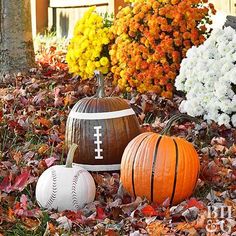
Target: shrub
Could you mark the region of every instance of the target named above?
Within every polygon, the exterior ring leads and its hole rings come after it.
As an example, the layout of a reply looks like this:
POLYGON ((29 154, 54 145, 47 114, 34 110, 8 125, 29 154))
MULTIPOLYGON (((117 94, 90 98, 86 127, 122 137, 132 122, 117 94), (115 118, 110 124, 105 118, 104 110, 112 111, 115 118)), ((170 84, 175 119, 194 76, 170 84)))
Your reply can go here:
POLYGON ((66 58, 69 68, 69 72, 75 75, 79 75, 82 79, 86 79, 92 77, 95 70, 99 70, 104 74, 108 73, 110 66, 108 50, 108 46, 110 39, 109 27, 107 27, 104 20, 102 16, 101 16, 95 12, 96 7, 91 7, 76 24, 74 30, 73 38, 72 38, 68 47, 68 52, 66 58))
POLYGON ((185 56, 188 49, 193 45, 198 45, 204 42, 208 34, 204 23, 210 23, 209 16, 210 10, 214 13, 214 8, 212 4, 206 5, 207 0, 138 0, 119 11, 112 27, 111 28, 115 42, 112 46, 110 52, 112 66, 111 70, 114 74, 114 79, 121 89, 126 89, 128 92, 136 88, 138 92, 153 91, 163 96, 168 98, 172 97, 174 81, 179 71, 181 61, 185 56))
POLYGON ((177 89, 186 92, 186 99, 181 103, 180 110, 182 112, 186 112, 192 116, 199 116, 203 115, 208 122, 214 121, 221 125, 228 127, 232 126, 236 127, 236 49, 235 47, 236 43, 236 32, 230 27, 226 27, 228 28, 215 30, 202 46, 191 48, 187 53, 187 58, 182 61, 180 72, 176 80, 175 85, 177 89))

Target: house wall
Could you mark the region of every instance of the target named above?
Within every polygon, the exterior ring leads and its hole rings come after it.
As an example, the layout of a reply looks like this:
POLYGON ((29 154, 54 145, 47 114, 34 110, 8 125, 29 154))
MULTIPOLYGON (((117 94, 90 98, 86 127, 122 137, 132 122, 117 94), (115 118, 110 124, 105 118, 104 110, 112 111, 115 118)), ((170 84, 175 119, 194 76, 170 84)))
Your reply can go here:
POLYGON ((116 14, 118 10, 119 6, 124 5, 124 0, 65 0, 31 0, 32 29, 34 37, 38 33, 44 33, 45 29, 55 30, 58 37, 67 36, 72 36, 74 26, 77 20, 82 17, 85 11, 92 5, 96 5, 98 13, 105 13, 107 12, 116 14))
MULTIPOLYGON (((32 29, 34 37, 38 33, 44 33, 46 29, 54 29, 59 37, 64 36, 71 36, 73 31, 74 25, 77 20, 82 17, 84 12, 92 5, 96 5, 98 13, 103 13, 107 12, 116 14, 119 7, 124 5, 124 0, 62 0, 31 0, 32 29)), ((236 0, 208 0, 215 5, 216 9, 230 15, 236 15, 236 0)))
POLYGON ((236 15, 236 0, 210 0, 210 2, 212 2, 215 6, 215 8, 219 11, 221 11, 227 14, 232 15, 236 15))
POLYGON ((96 11, 99 13, 103 13, 112 11, 111 10, 109 4, 110 0, 89 0, 91 1, 83 0, 78 1, 72 0, 68 1, 60 0, 51 0, 49 3, 48 13, 49 19, 49 23, 48 27, 51 28, 56 31, 56 35, 59 37, 67 37, 67 36, 71 37, 73 33, 74 26, 78 19, 80 19, 83 15, 88 9, 89 7, 95 5, 96 7, 96 11))
POLYGON ((44 33, 47 28, 48 24, 48 8, 49 0, 31 0, 31 10, 32 28, 32 32, 34 37, 37 33, 44 33))

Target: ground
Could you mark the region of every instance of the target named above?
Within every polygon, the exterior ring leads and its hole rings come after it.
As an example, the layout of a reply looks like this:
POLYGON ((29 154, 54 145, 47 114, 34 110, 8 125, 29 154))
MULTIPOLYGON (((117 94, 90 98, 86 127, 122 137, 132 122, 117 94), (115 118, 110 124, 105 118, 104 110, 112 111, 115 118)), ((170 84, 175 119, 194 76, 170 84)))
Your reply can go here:
MULTIPOLYGON (((144 198, 133 198, 120 188, 119 173, 92 173, 95 180, 97 189, 95 201, 77 212, 68 211, 60 212, 40 209, 35 198, 35 188, 37 180, 44 170, 55 164, 64 164, 65 160, 64 145, 65 123, 69 112, 75 102, 84 97, 93 95, 96 90, 96 83, 94 79, 83 81, 69 74, 67 66, 64 60, 65 50, 52 42, 48 45, 40 44, 37 55, 37 68, 31 68, 29 76, 24 76, 20 73, 14 77, 14 86, 0 87, 0 222, 0 234, 6 235, 134 235, 223 235, 227 225, 230 233, 236 232, 236 145, 236 128, 220 127, 214 123, 208 124, 198 117, 199 122, 182 121, 171 128, 171 135, 183 137, 193 143, 198 152, 201 163, 201 169, 197 187, 192 197, 176 206, 169 206, 168 200, 161 205, 149 202, 144 198), (217 214, 210 214, 208 206, 223 207, 232 206, 232 216, 225 214, 223 218, 211 218, 217 214), (214 230, 215 234, 210 234, 210 230, 214 230), (219 225, 219 220, 224 223, 219 225)), ((118 95, 127 100, 135 110, 143 130, 159 132, 164 128, 167 121, 173 115, 179 113, 178 106, 183 98, 183 94, 175 95, 172 100, 167 100, 154 94, 131 94, 121 93, 111 82, 112 75, 108 75, 106 81, 106 94, 118 95)))

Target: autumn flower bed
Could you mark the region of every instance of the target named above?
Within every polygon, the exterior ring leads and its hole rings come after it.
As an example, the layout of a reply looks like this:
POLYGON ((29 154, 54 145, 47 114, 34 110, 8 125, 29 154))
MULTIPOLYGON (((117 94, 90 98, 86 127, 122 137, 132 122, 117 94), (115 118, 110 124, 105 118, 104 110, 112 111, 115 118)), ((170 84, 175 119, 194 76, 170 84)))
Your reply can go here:
MULTIPOLYGON (((94 96, 97 86, 96 81, 92 78, 88 80, 83 80, 77 75, 73 76, 68 72, 69 68, 66 62, 67 41, 59 45, 56 41, 46 42, 41 39, 38 43, 36 59, 37 59, 37 68, 31 68, 29 76, 16 75, 14 86, 0 88, 0 234, 7 235, 69 235, 157 235, 207 235, 211 229, 220 236, 223 232, 219 224, 215 229, 209 218, 209 206, 218 207, 232 207, 230 226, 231 233, 236 231, 235 213, 236 205, 236 129, 213 122, 209 124, 200 118, 197 123, 182 120, 171 128, 171 134, 182 137, 193 143, 199 155, 201 164, 201 170, 196 190, 191 198, 187 199, 176 206, 170 206, 168 200, 159 205, 153 203, 142 197, 133 198, 120 187, 120 179, 119 172, 111 173, 104 172, 92 174, 96 184, 96 197, 94 202, 77 211, 68 211, 44 210, 39 208, 35 198, 35 186, 40 175, 49 167, 58 164, 64 164, 66 155, 64 149, 65 124, 70 110, 77 101, 86 96, 94 96)), ((107 96, 117 95, 126 99, 135 111, 143 131, 153 131, 160 132, 172 116, 179 113, 179 105, 185 100, 184 96, 174 94, 172 100, 158 96, 158 92, 168 91, 167 86, 172 87, 173 83, 163 85, 163 90, 154 90, 141 95, 130 88, 132 82, 120 77, 117 68, 116 79, 121 81, 125 88, 129 88, 125 92, 114 86, 112 74, 106 73, 105 90, 107 96)), ((177 53, 173 58, 178 59, 177 53)), ((99 59, 99 66, 103 63, 99 59)), ((69 55, 74 56, 72 51, 69 55)), ((146 84, 150 85, 149 79, 146 84)))

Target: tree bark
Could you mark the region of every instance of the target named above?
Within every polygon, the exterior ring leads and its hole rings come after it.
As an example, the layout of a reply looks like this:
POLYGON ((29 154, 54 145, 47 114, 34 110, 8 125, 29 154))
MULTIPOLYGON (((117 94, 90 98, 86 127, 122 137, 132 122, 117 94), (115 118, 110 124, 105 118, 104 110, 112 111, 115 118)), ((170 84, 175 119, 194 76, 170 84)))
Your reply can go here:
POLYGON ((19 72, 25 72, 34 66, 35 59, 34 55, 32 35, 31 17, 30 6, 30 0, 0 0, 0 83, 8 83, 10 79, 11 75, 17 74, 19 72))

